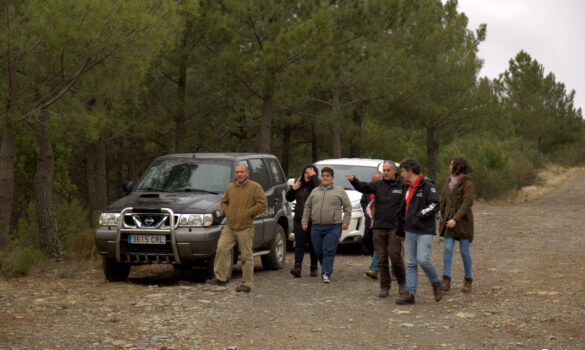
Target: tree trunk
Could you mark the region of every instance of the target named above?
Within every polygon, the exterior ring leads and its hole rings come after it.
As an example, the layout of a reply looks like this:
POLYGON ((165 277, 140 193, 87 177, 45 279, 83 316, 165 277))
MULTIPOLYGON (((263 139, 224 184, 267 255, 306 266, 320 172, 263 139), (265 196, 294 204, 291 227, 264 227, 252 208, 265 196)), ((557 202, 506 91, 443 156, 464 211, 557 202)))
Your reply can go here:
MULTIPOLYGON (((12 217, 12 208, 14 192, 14 166, 16 147, 16 136, 12 124, 9 119, 12 113, 17 112, 18 96, 18 90, 16 78, 17 68, 16 64, 12 59, 12 48, 9 44, 3 53, 4 57, 7 88, 7 95, 5 109, 0 120, 0 126, 2 129, 2 136, 0 140, 0 251, 7 249, 10 241, 10 237, 12 217)), ((3 27, 7 34, 10 28, 9 16, 8 16, 10 1, 5 1, 2 8, 4 21, 3 27)))
POLYGON ((184 141, 185 137, 185 116, 186 112, 185 110, 187 70, 187 57, 188 53, 187 42, 187 38, 185 35, 182 44, 182 52, 179 67, 179 74, 177 94, 177 108, 175 118, 175 152, 182 153, 185 151, 185 145, 184 141))
POLYGON ((42 111, 42 115, 36 130, 35 135, 38 149, 37 156, 37 167, 34 179, 34 186, 36 205, 36 212, 38 228, 39 242, 40 248, 44 255, 50 258, 61 259, 62 255, 58 235, 56 218, 53 210, 52 193, 52 189, 54 174, 54 157, 51 143, 50 134, 47 122, 48 117, 46 111, 42 111))
POLYGON ((94 213, 98 211, 97 199, 96 182, 96 147, 95 143, 90 143, 87 148, 86 155, 86 172, 87 194, 87 201, 89 209, 89 218, 92 223, 94 213))
POLYGON ((353 112, 353 118, 355 130, 351 137, 350 144, 350 157, 354 157, 358 158, 361 157, 361 143, 362 137, 361 133, 362 123, 363 117, 361 111, 356 107, 353 112))
POLYGON ((313 163, 319 160, 318 151, 318 139, 317 134, 315 130, 315 123, 312 119, 310 123, 311 141, 311 155, 312 163, 313 163))
POLYGON ((427 176, 436 182, 436 178, 438 165, 438 160, 439 144, 437 139, 436 130, 433 128, 427 128, 427 147, 428 169, 428 174, 427 176))
POLYGON ((291 137, 291 128, 290 121, 287 121, 283 127, 283 140, 282 149, 281 164, 285 173, 288 177, 289 170, 289 166, 291 142, 290 143, 291 137))
POLYGON ((5 250, 8 246, 10 241, 12 205, 13 201, 14 183, 14 164, 16 148, 16 138, 6 122, 3 126, 0 148, 0 251, 5 250))
POLYGON ((103 210, 107 206, 108 198, 107 174, 106 155, 106 144, 104 140, 101 139, 97 141, 96 148, 96 172, 95 170, 96 178, 96 204, 97 210, 103 210))
POLYGON ((262 113, 260 129, 260 142, 259 153, 270 153, 271 145, 271 128, 273 108, 273 89, 274 88, 270 87, 267 92, 264 96, 262 102, 262 113))
POLYGON ((340 158, 342 155, 341 147, 341 143, 340 116, 340 84, 338 83, 339 79, 335 77, 332 94, 332 105, 331 128, 332 158, 340 158))

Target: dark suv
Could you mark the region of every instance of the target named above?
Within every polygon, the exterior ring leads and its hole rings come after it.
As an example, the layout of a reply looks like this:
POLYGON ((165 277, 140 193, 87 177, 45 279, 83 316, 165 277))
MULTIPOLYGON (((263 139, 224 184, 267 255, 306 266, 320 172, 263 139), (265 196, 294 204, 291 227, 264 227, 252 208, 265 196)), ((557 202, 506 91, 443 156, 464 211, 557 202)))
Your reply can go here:
MULTIPOLYGON (((255 231, 253 243, 254 256, 260 256, 264 268, 277 270, 283 268, 286 251, 286 240, 292 227, 291 209, 285 198, 287 187, 285 176, 279 162, 275 156, 267 154, 239 153, 196 153, 167 155, 156 158, 135 186, 129 181, 122 186, 127 195, 108 206, 99 218, 99 226, 94 234, 98 252, 103 256, 103 268, 106 279, 110 281, 126 281, 132 265, 157 264, 171 264, 178 269, 197 268, 204 271, 205 278, 212 278, 214 257, 220 233, 226 221, 220 210, 220 201, 227 186, 234 178, 234 167, 241 162, 248 167, 251 179, 257 182, 264 188, 269 207, 255 218, 255 231)), ((237 245, 232 251, 232 259, 235 264, 238 260, 237 245)), ((228 269, 228 278, 231 277, 232 265, 228 269)))

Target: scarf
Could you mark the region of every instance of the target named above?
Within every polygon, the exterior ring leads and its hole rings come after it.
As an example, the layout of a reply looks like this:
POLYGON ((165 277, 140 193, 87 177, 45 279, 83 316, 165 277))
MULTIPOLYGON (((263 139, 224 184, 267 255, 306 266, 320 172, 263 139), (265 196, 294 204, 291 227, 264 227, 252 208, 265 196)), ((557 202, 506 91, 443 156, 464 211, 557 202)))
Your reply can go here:
POLYGON ((452 191, 454 187, 465 175, 466 174, 462 174, 458 175, 450 175, 449 180, 449 189, 452 191))
POLYGON ((407 191, 405 201, 406 201, 405 220, 407 215, 410 202, 422 178, 422 174, 419 174, 416 180, 411 184, 411 183, 407 181, 408 186, 409 186, 407 191))

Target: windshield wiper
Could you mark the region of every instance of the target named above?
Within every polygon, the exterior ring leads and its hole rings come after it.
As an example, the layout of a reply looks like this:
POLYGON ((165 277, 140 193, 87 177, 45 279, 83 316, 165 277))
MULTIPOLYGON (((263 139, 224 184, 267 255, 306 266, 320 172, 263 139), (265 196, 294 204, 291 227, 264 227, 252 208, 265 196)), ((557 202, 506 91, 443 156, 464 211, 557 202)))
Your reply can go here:
POLYGON ((149 187, 147 187, 143 189, 136 189, 140 191, 158 192, 170 192, 169 190, 157 188, 149 187))
POLYGON ((176 189, 176 191, 193 192, 203 192, 213 194, 218 194, 218 192, 211 191, 207 190, 187 187, 186 188, 182 188, 176 189))

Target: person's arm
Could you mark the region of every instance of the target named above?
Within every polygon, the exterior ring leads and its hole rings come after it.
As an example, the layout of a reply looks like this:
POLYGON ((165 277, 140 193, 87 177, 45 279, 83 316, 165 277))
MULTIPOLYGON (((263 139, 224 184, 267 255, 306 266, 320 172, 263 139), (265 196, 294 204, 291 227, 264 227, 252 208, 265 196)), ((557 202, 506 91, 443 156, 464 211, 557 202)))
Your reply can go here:
POLYGON ((315 174, 313 174, 310 178, 310 182, 312 186, 312 188, 315 188, 319 186, 320 185, 320 181, 317 175, 315 174))
POLYGON ((344 215, 343 216, 342 226, 343 230, 348 228, 351 221, 352 208, 351 203, 348 196, 346 192, 342 187, 341 190, 341 198, 343 211, 344 215))
POLYGON ((313 191, 306 200, 302 218, 301 223, 304 231, 305 230, 306 230, 310 221, 311 217, 312 205, 312 201, 315 191, 313 191))
POLYGON ((229 213, 228 214, 229 204, 229 184, 225 191, 221 201, 220 204, 222 214, 227 217, 229 213))
POLYGON ((248 209, 249 217, 253 217, 263 212, 267 207, 267 202, 266 197, 264 191, 260 185, 256 185, 253 194, 254 198, 253 199, 254 203, 253 206, 248 209))
POLYGON ((374 193, 375 191, 375 187, 373 182, 362 182, 357 179, 358 178, 353 175, 349 174, 344 174, 347 179, 358 192, 365 193, 374 193))
POLYGON ((463 200, 460 206, 455 214, 452 219, 456 222, 462 219, 470 211, 473 204, 474 192, 474 187, 473 183, 469 180, 464 182, 463 195, 463 200))
POLYGON ((423 190, 426 201, 426 206, 415 216, 426 219, 434 217, 434 216, 440 208, 440 200, 438 192, 435 186, 431 183, 427 182, 423 190))
POLYGON ((296 190, 294 190, 292 186, 288 189, 288 190, 285 196, 286 200, 290 202, 294 201, 296 198, 296 190))

